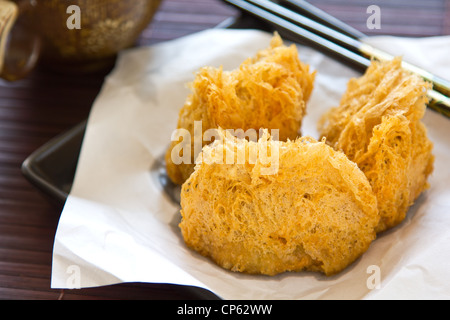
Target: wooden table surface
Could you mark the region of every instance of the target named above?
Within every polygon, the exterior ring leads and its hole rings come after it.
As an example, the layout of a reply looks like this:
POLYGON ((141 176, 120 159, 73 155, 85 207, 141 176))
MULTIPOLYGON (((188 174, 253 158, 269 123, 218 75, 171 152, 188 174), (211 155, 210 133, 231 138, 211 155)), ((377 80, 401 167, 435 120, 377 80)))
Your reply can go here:
MULTIPOLYGON (((25 79, 11 83, 0 80, 0 299, 183 299, 198 298, 190 288, 156 284, 123 284, 104 287, 75 290, 53 290, 50 285, 53 241, 61 209, 55 206, 23 177, 20 166, 26 157, 53 137, 69 129, 87 118, 92 104, 100 89, 107 71, 92 75, 80 76, 70 76, 51 73, 42 67, 37 69, 25 79)), ((311 0, 310 2, 367 34, 386 34, 406 36, 433 36, 450 34, 450 0, 374 0, 370 1, 360 0, 311 0), (368 16, 366 9, 373 3, 381 8, 381 30, 368 30, 366 24, 368 16)), ((164 0, 157 15, 140 37, 138 45, 148 45, 179 37, 212 27, 231 17, 240 15, 237 10, 218 0, 164 0)))

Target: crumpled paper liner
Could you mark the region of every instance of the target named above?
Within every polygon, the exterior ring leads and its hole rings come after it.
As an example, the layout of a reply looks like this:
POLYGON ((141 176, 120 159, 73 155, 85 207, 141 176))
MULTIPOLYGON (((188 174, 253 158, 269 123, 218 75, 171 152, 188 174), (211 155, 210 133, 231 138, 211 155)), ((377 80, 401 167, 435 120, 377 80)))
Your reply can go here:
MULTIPOLYGON (((448 271, 450 252, 450 120, 430 110, 426 112, 424 120, 434 145, 435 170, 430 179, 430 189, 420 196, 402 224, 378 236, 364 255, 342 272, 331 277, 311 272, 286 273, 273 277, 240 274, 225 270, 185 246, 178 227, 180 217, 177 190, 167 181, 162 160, 178 118, 178 113, 189 91, 186 86, 200 67, 209 65, 230 70, 269 44, 272 35, 257 30, 227 30, 213 29, 161 44, 124 51, 120 56, 115 69, 107 78, 90 114, 72 191, 63 209, 55 238, 53 257, 52 288, 92 287, 127 282, 170 283, 203 287, 226 299, 433 299, 450 297, 450 275, 448 271), (374 269, 382 283, 374 288, 374 269)), ((360 74, 310 48, 299 47, 300 58, 318 71, 314 91, 308 105, 308 113, 303 122, 302 133, 318 138, 316 124, 320 116, 331 107, 337 105, 349 79, 360 74)), ((450 74, 449 53, 450 37, 415 39, 388 37, 367 38, 368 43, 404 58, 444 77, 450 74)))

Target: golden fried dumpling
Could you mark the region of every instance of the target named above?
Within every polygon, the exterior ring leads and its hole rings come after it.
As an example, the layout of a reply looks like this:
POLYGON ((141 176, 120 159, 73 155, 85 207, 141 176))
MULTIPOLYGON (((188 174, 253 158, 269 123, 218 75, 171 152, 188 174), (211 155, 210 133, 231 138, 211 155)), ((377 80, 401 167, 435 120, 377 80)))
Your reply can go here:
POLYGON ((326 144, 307 137, 285 142, 272 140, 267 132, 256 142, 233 138, 218 139, 210 145, 204 147, 194 172, 183 185, 181 195, 182 219, 180 227, 187 246, 210 258, 224 268, 242 273, 273 275, 287 271, 312 270, 331 275, 339 272, 365 252, 376 236, 375 229, 379 220, 376 198, 367 179, 361 170, 342 153, 336 151, 326 144), (226 163, 225 159, 236 159, 234 163, 226 163), (222 164, 216 161, 223 158, 222 164))
POLYGON ((388 62, 378 62, 374 61, 363 76, 349 81, 347 90, 343 96, 339 107, 331 109, 320 121, 319 130, 328 143, 336 149, 344 152, 350 160, 354 161, 367 176, 378 199, 378 206, 381 217, 377 232, 381 232, 398 224, 404 219, 409 208, 417 197, 428 187, 427 179, 433 169, 432 144, 428 138, 426 129, 421 121, 428 101, 426 93, 430 85, 417 76, 402 69, 400 57, 388 62))
MULTIPOLYGON (((279 136, 280 140, 294 139, 298 136, 302 119, 305 113, 306 103, 312 91, 315 73, 310 73, 309 66, 299 61, 296 45, 285 46, 277 33, 271 40, 270 47, 257 53, 255 57, 248 59, 242 63, 238 69, 231 71, 223 71, 222 68, 204 67, 199 70, 194 81, 190 84, 191 92, 179 114, 177 128, 187 129, 194 138, 194 121, 201 121, 202 133, 210 128, 241 129, 245 130, 265 128, 272 129, 280 129, 279 136)), ((182 152, 175 147, 180 141, 172 141, 165 158, 168 175, 174 183, 181 184, 187 179, 194 169, 194 161, 197 154, 192 140, 191 145, 190 161, 178 164, 173 161, 173 157, 180 157, 182 152)))

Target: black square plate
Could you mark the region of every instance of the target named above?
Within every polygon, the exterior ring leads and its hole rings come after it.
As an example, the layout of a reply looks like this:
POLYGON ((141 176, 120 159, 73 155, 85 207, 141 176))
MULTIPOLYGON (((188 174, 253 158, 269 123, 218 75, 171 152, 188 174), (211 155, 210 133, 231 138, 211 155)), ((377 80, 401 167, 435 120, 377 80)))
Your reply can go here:
POLYGON ((79 156, 86 127, 86 120, 66 132, 54 138, 34 152, 22 163, 22 172, 29 181, 40 190, 50 197, 57 205, 63 205, 71 189, 79 156))

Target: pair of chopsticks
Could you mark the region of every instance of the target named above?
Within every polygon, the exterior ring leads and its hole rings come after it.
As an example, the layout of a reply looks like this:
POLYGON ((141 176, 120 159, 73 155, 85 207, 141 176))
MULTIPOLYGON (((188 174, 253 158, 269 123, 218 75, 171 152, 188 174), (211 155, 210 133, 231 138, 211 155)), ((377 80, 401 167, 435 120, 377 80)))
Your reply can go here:
MULTIPOLYGON (((223 0, 238 8, 242 11, 256 17, 272 26, 282 35, 296 42, 304 43, 338 59, 361 71, 365 71, 373 59, 384 61, 393 59, 394 57, 363 42, 364 34, 303 0, 281 0, 277 1, 263 0, 223 0)), ((402 67, 407 70, 420 76, 432 84, 432 89, 428 90, 427 94, 430 99, 428 106, 434 110, 450 118, 450 82, 407 62, 402 62, 402 67)))

